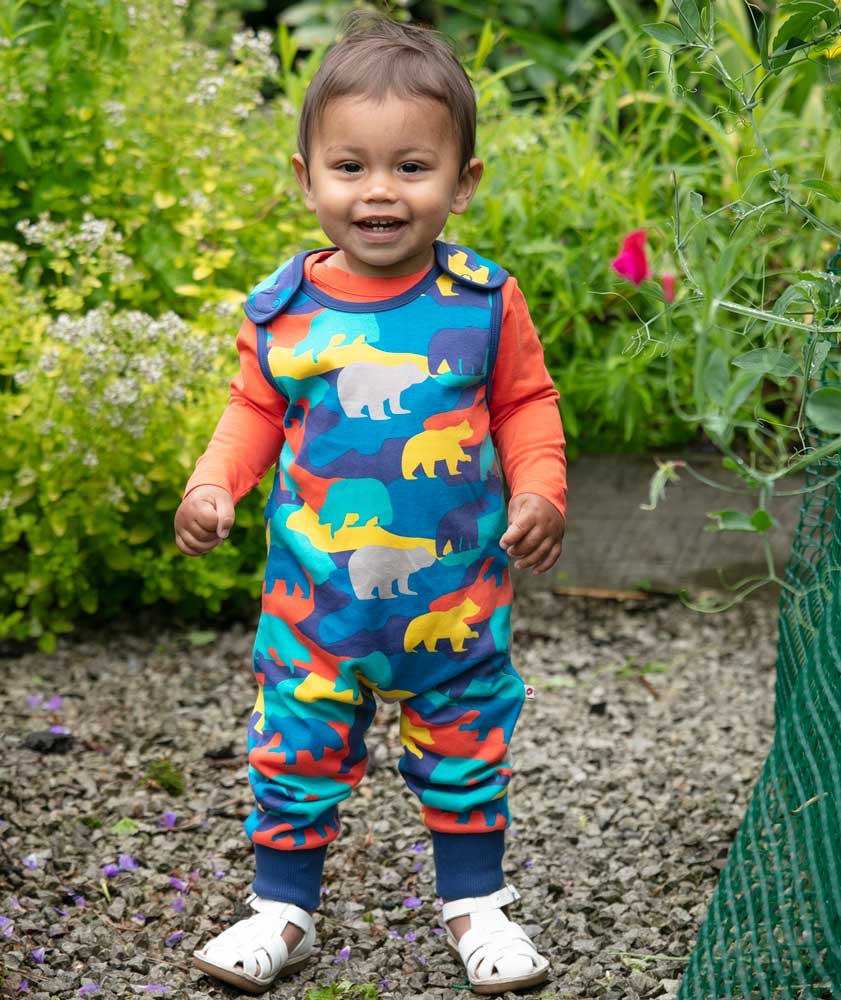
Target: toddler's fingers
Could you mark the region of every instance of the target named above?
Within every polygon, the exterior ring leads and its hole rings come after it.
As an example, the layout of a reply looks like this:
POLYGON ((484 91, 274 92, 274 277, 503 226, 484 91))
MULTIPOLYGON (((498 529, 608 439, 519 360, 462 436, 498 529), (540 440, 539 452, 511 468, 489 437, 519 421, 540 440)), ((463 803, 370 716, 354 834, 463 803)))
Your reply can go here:
POLYGON ((214 546, 216 539, 215 535, 210 536, 214 541, 209 545, 207 540, 202 541, 194 536, 189 530, 184 529, 176 533, 176 545, 182 553, 192 556, 198 556, 203 554, 214 546))
POLYGON ((216 496, 216 505, 217 517, 216 534, 218 538, 223 539, 227 537, 234 522, 235 518, 235 510, 232 498, 227 494, 216 496))
POLYGON ((546 572, 556 564, 561 554, 561 546, 555 542, 544 560, 533 568, 532 572, 536 575, 546 572))
POLYGON ((524 539, 533 528, 531 520, 525 517, 521 518, 515 516, 500 539, 500 546, 506 550, 511 548, 524 539))
POLYGON ((527 549, 522 546, 518 547, 515 565, 517 569, 528 569, 543 561, 546 557, 553 544, 552 538, 542 537, 537 533, 531 546, 527 549))
POLYGON ((216 504, 210 497, 201 497, 196 500, 191 511, 190 525, 197 528, 201 531, 216 535, 219 516, 216 504))

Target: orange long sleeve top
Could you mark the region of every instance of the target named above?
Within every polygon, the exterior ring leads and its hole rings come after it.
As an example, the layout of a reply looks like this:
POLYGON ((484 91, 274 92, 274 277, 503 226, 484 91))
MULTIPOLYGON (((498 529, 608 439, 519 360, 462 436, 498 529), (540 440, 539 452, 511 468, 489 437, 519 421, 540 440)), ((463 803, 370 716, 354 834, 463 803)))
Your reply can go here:
MULTIPOLYGON (((566 515, 566 483, 565 440, 557 403, 558 395, 545 365, 542 348, 522 293, 515 278, 509 276, 502 288, 503 313, 490 407, 490 428, 512 496, 522 493, 537 493, 566 515)), ((230 399, 204 454, 200 457, 184 491, 184 496, 199 485, 213 485, 226 489, 237 503, 277 460, 284 441, 285 399, 266 381, 258 363, 256 326, 246 319, 236 337, 241 369, 231 383, 230 399)), ((375 301, 396 296, 416 284, 427 270, 403 277, 378 278, 357 276, 330 265, 331 250, 305 258, 305 277, 331 296, 348 301, 375 301)))

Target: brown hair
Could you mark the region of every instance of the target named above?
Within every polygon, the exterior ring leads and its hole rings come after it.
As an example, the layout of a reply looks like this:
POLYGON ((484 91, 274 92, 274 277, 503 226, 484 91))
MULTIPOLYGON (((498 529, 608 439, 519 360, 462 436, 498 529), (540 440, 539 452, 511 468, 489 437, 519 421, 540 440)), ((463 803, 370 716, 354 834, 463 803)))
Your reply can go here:
POLYGON ((467 75, 444 37, 429 28, 395 22, 382 14, 358 10, 350 12, 342 21, 340 40, 330 49, 307 89, 298 126, 298 149, 304 161, 308 161, 311 137, 330 99, 348 96, 364 96, 379 101, 390 95, 403 99, 433 99, 444 105, 450 113, 461 147, 461 169, 474 156, 476 124, 476 98, 467 75))

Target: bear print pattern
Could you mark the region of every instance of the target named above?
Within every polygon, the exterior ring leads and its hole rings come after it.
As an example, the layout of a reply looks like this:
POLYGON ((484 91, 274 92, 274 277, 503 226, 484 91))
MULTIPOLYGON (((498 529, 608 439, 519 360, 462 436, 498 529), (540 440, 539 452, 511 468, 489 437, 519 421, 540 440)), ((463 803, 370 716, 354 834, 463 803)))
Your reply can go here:
POLYGON ((490 287, 498 268, 464 248, 450 248, 449 261, 394 301, 344 305, 302 282, 299 258, 256 288, 249 304, 275 311, 257 329, 263 374, 286 400, 285 439, 266 512, 268 551, 261 617, 254 648, 254 670, 260 688, 249 731, 249 771, 257 805, 245 826, 253 842, 282 849, 314 847, 332 840, 338 833, 337 805, 360 779, 365 767, 364 733, 373 716, 376 694, 401 702, 407 762, 400 770, 421 801, 424 820, 435 829, 468 832, 502 828, 507 822, 507 744, 522 701, 522 684, 509 658, 511 591, 507 558, 497 542, 507 526, 502 488, 490 436, 486 381, 500 292, 490 287))

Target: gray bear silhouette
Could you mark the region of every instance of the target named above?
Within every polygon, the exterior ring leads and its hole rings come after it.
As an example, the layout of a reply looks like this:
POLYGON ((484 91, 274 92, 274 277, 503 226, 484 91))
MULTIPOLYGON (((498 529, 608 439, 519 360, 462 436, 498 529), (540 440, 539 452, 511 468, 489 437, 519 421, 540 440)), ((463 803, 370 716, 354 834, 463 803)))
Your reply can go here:
POLYGON ((346 366, 339 375, 337 385, 339 400, 347 418, 364 417, 363 409, 367 408, 371 420, 389 420, 384 404, 388 401, 392 415, 410 413, 400 404, 400 394, 406 389, 425 380, 428 376, 420 367, 412 362, 405 362, 399 365, 391 366, 365 362, 355 362, 346 366))
POLYGON ((364 546, 352 554, 348 563, 350 581, 356 596, 359 600, 375 599, 374 590, 378 590, 380 599, 396 598, 391 586, 396 582, 400 594, 415 595, 408 585, 408 579, 411 574, 418 570, 432 565, 437 559, 426 547, 420 546, 410 549, 399 549, 382 546, 364 546))

